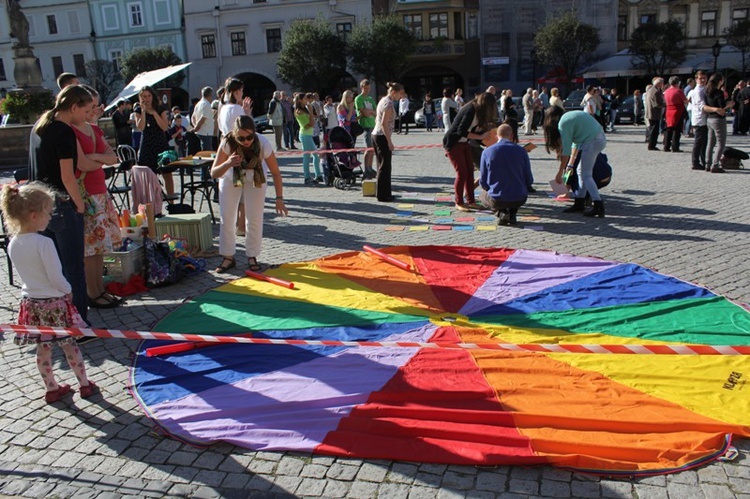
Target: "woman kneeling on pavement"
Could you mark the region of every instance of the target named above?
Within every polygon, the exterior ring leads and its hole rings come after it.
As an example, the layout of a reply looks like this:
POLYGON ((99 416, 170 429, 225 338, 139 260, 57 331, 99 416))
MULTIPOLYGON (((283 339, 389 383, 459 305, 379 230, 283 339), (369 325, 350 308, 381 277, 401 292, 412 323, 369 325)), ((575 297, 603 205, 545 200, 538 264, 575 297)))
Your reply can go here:
POLYGON ((211 177, 219 179, 219 198, 221 222, 219 252, 223 257, 221 264, 214 270, 218 273, 223 273, 235 267, 236 237, 236 221, 240 200, 244 202, 246 215, 245 244, 249 270, 260 271, 263 267, 256 261, 261 250, 263 223, 263 214, 268 173, 272 174, 275 191, 275 209, 278 214, 287 216, 288 212, 283 199, 282 180, 271 143, 264 137, 256 133, 253 117, 242 115, 236 118, 233 129, 222 140, 211 170, 211 177))
POLYGON ((469 140, 483 140, 490 135, 497 122, 497 108, 495 95, 488 93, 482 93, 476 98, 464 105, 459 111, 443 138, 443 144, 448 158, 456 171, 456 178, 454 183, 455 199, 455 206, 460 211, 469 211, 482 208, 475 203, 474 165, 469 140), (463 203, 465 194, 467 204, 463 203))
POLYGON ((555 151, 560 159, 559 171, 556 176, 556 181, 559 185, 564 183, 563 179, 566 168, 573 170, 576 157, 580 153, 580 162, 577 169, 579 181, 579 187, 574 192, 574 205, 562 211, 567 213, 580 212, 589 217, 604 217, 605 213, 603 204, 596 183, 593 178, 593 170, 598 154, 603 151, 607 142, 601 125, 594 117, 583 111, 571 111, 565 112, 561 109, 553 106, 546 112, 543 125, 547 152, 555 151), (589 210, 585 210, 585 200, 587 192, 591 197, 594 206, 589 210))

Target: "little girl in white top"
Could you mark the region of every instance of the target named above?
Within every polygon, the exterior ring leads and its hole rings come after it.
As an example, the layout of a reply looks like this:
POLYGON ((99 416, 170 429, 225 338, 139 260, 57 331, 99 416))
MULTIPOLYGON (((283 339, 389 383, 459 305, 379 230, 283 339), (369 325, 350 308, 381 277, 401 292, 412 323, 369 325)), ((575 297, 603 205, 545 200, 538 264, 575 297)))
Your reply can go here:
MULTIPOLYGON (((0 193, 0 208, 3 213, 8 232, 12 237, 8 246, 8 253, 23 282, 22 295, 18 319, 18 325, 88 328, 72 302, 70 285, 63 275, 60 261, 52 239, 40 234, 48 225, 54 206, 54 193, 42 183, 32 182, 22 186, 5 185, 0 193)), ((46 388, 45 399, 47 403, 57 402, 72 391, 70 385, 57 383, 53 374, 52 355, 53 344, 58 343, 64 351, 68 363, 78 379, 81 397, 88 398, 96 392, 98 387, 88 380, 81 351, 72 337, 33 333, 17 333, 14 342, 19 345, 37 344, 37 366, 46 388)))

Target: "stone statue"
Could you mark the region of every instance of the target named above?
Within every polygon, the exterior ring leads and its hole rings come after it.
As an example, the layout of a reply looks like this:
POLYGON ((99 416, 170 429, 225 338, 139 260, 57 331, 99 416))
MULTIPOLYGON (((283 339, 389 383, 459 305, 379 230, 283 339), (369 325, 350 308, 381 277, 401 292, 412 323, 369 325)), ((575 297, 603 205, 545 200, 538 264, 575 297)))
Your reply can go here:
POLYGON ((11 31, 17 41, 14 47, 24 48, 29 46, 29 23, 22 11, 18 0, 7 0, 7 8, 11 31))

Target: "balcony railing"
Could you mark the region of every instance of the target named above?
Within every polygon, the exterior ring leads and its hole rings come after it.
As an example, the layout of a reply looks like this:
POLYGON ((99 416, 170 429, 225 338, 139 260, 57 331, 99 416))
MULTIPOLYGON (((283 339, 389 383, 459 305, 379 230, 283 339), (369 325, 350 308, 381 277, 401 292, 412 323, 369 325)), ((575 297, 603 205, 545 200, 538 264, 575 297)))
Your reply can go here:
POLYGON ((448 57, 454 57, 463 56, 465 53, 465 42, 462 40, 451 40, 437 39, 418 42, 414 57, 419 58, 448 57))

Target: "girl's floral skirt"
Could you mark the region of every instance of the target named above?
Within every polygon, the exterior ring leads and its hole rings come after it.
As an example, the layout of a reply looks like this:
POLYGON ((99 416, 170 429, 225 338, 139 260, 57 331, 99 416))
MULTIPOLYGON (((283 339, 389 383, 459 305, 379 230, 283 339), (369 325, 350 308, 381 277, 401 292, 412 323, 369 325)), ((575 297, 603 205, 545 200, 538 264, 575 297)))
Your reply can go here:
MULTIPOLYGON (((22 298, 18 319, 18 325, 36 326, 88 328, 87 324, 82 318, 72 302, 72 296, 69 294, 64 296, 44 299, 22 298)), ((13 343, 19 345, 36 344, 42 342, 55 341, 59 343, 72 342, 74 338, 67 336, 59 337, 55 335, 27 332, 17 333, 13 343)))

